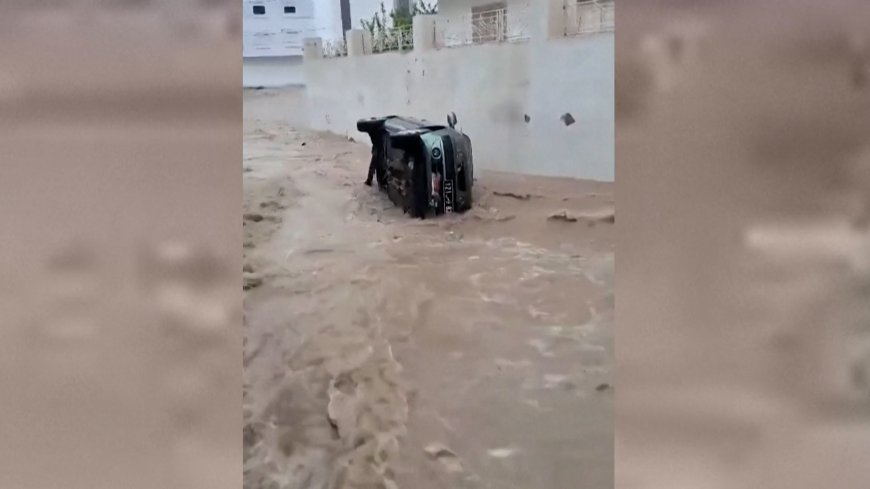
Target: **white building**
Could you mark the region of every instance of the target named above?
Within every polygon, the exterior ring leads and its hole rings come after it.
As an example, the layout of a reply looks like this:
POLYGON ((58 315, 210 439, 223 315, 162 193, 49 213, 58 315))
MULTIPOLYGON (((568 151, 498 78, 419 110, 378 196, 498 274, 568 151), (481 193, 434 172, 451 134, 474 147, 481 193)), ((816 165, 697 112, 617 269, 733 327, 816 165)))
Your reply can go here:
POLYGON ((243 20, 244 24, 243 41, 243 54, 244 58, 302 56, 302 39, 311 35, 314 31, 314 13, 312 0, 243 0, 243 20))
POLYGON ((387 12, 409 0, 243 0, 243 83, 245 87, 274 87, 304 84, 302 65, 302 40, 307 37, 321 37, 325 42, 342 40, 347 30, 360 28, 362 20, 370 21, 383 3, 387 12))
POLYGON ((313 0, 243 0, 243 83, 245 87, 295 85, 304 83, 301 69, 302 55, 302 39, 313 35, 315 26, 313 0))

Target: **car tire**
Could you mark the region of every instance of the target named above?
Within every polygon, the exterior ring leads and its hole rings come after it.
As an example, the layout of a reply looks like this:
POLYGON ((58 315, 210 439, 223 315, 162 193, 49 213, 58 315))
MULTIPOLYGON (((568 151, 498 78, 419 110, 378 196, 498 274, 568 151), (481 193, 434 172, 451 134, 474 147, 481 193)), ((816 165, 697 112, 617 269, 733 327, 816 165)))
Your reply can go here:
POLYGON ((473 170, 474 172, 473 165, 468 165, 468 167, 464 173, 465 175, 465 183, 467 191, 466 201, 467 203, 465 210, 470 210, 473 206, 474 201, 473 196, 474 191, 473 186, 474 183, 473 170))
POLYGON ((383 127, 386 120, 385 118, 372 118, 370 119, 366 119, 358 120, 357 125, 357 130, 361 132, 367 133, 371 135, 374 132, 381 131, 383 127))
POLYGON ((412 216, 425 220, 429 205, 427 191, 427 184, 426 180, 427 176, 425 165, 419 162, 415 161, 413 170, 410 175, 410 180, 408 188, 410 189, 409 201, 412 211, 412 216))

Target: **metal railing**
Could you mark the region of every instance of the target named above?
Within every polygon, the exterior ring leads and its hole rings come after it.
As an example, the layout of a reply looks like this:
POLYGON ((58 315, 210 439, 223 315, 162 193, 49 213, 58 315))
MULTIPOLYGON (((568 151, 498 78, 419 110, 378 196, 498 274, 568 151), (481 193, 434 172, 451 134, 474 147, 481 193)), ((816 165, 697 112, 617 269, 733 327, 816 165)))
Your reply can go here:
POLYGON ((566 18, 566 25, 565 36, 571 36, 613 31, 615 27, 615 13, 614 2, 610 0, 566 0, 565 10, 566 18))
POLYGON ((322 48, 323 58, 333 58, 347 56, 347 42, 343 39, 336 40, 327 40, 323 42, 322 48))
POLYGON ((505 40, 507 36, 507 8, 499 8, 480 12, 474 12, 471 14, 472 34, 472 43, 495 42, 501 42, 505 40))
POLYGON ((413 49, 413 33, 411 25, 401 27, 385 29, 371 35, 371 53, 378 53, 394 51, 404 51, 413 49))
POLYGON ((344 40, 333 40, 324 42, 322 50, 324 58, 333 58, 348 56, 347 45, 344 40))
POLYGON ((529 39, 528 17, 524 8, 495 8, 483 11, 478 11, 456 18, 441 18, 436 21, 436 46, 441 47, 449 47, 483 43, 520 41, 529 39))

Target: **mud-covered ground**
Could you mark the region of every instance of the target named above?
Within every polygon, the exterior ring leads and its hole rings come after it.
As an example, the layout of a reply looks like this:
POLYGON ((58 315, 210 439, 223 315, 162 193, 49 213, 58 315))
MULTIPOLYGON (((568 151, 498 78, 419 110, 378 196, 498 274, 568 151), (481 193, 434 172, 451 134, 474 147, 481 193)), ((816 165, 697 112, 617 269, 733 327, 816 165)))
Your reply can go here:
POLYGON ((474 209, 463 215, 419 221, 406 217, 376 190, 362 185, 370 154, 367 146, 342 137, 294 130, 272 101, 291 101, 266 91, 246 93, 244 168, 245 216, 244 479, 246 488, 589 488, 613 487, 612 371, 613 271, 613 193, 612 184, 478 172, 474 209))

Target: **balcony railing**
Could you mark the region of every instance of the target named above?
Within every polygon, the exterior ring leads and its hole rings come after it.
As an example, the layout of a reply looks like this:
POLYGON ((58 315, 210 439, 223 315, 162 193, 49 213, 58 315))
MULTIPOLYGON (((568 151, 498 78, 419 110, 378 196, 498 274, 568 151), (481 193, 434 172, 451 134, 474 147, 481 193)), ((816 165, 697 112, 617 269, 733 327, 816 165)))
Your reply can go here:
POLYGON ((323 42, 322 48, 323 58, 333 58, 347 56, 347 42, 343 39, 336 40, 327 40, 323 42))
POLYGON ((571 36, 613 31, 615 26, 615 10, 613 1, 601 0, 577 0, 579 1, 566 0, 566 35, 571 36))
MULTIPOLYGON (((435 46, 439 48, 479 44, 524 41, 531 38, 530 24, 533 17, 529 15, 529 6, 511 6, 510 8, 502 7, 473 12, 460 16, 436 16, 432 34, 435 46)), ((615 26, 615 9, 613 0, 564 0, 565 28, 565 36, 572 36, 613 31, 615 26)), ((414 40, 412 25, 400 27, 389 27, 373 33, 367 32, 363 35, 363 53, 368 54, 413 50, 414 40)), ((348 56, 348 48, 345 40, 324 41, 323 54, 326 58, 348 56)))
POLYGON ((441 47, 449 47, 484 43, 521 41, 529 39, 528 19, 526 10, 522 8, 511 9, 503 8, 497 8, 483 11, 478 11, 459 17, 441 18, 436 21, 436 46, 441 47))
MULTIPOLYGON (((372 53, 379 53, 393 51, 404 51, 413 49, 413 36, 412 25, 395 28, 391 28, 378 32, 371 36, 371 43, 372 45, 370 49, 372 53)), ((366 45, 367 51, 369 47, 366 45)))

